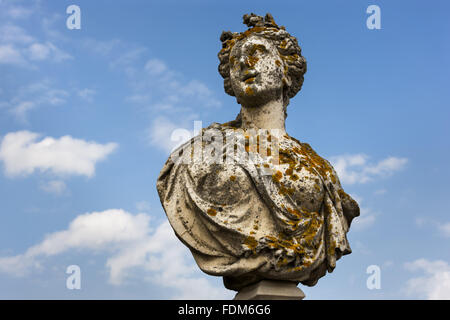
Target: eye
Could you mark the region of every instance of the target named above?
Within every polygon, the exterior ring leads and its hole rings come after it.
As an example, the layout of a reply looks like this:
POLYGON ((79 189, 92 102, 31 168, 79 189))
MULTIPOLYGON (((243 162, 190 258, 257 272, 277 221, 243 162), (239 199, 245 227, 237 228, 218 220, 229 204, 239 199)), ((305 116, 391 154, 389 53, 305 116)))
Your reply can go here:
POLYGON ((266 47, 264 45, 260 44, 255 44, 250 48, 249 53, 249 55, 262 54, 266 53, 267 51, 266 47))

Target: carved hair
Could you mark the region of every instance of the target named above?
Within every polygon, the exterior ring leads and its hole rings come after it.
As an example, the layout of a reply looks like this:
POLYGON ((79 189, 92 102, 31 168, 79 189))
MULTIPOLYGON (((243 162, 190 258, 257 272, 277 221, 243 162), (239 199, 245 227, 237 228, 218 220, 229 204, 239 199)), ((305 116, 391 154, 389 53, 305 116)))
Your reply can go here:
POLYGON ((237 33, 229 31, 222 32, 220 39, 222 43, 222 48, 218 54, 220 62, 218 69, 220 74, 224 79, 224 84, 225 92, 231 96, 235 95, 231 86, 229 58, 231 50, 236 43, 251 35, 257 35, 265 38, 273 42, 277 48, 281 58, 285 63, 286 68, 285 73, 287 77, 291 79, 291 84, 283 90, 285 108, 289 103, 289 99, 295 96, 301 89, 306 71, 306 60, 301 54, 301 50, 296 38, 290 35, 283 26, 278 26, 275 22, 271 14, 267 13, 265 17, 259 16, 252 13, 249 15, 245 14, 242 21, 250 28, 246 31, 241 33, 237 33))

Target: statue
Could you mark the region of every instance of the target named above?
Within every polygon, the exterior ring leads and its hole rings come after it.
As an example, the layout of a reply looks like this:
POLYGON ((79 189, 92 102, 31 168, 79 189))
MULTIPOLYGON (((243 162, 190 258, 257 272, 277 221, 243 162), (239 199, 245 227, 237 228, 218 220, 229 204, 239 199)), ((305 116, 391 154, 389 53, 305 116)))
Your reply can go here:
POLYGON ((289 136, 285 130, 286 109, 289 102, 301 89, 307 65, 296 38, 290 35, 283 26, 278 26, 270 14, 263 17, 251 14, 244 16, 244 22, 250 29, 241 33, 223 32, 220 39, 223 46, 218 55, 220 61, 219 72, 224 79, 224 91, 235 98, 242 108, 236 119, 224 124, 214 123, 192 139, 174 151, 164 166, 157 180, 157 188, 161 202, 176 235, 191 251, 200 269, 210 275, 222 276, 226 288, 237 291, 262 280, 282 280, 312 286, 327 272, 332 272, 341 256, 352 252, 346 236, 353 218, 359 215, 359 206, 341 187, 338 176, 329 162, 321 157, 307 144, 289 136))

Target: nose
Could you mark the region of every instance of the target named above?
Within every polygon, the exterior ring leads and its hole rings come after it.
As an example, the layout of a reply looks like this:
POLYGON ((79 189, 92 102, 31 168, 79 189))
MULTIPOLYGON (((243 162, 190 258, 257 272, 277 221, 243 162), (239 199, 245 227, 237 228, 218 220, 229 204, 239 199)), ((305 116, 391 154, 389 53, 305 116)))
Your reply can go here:
POLYGON ((247 58, 244 56, 242 56, 241 58, 240 56, 239 63, 241 70, 244 70, 249 67, 247 62, 247 58))

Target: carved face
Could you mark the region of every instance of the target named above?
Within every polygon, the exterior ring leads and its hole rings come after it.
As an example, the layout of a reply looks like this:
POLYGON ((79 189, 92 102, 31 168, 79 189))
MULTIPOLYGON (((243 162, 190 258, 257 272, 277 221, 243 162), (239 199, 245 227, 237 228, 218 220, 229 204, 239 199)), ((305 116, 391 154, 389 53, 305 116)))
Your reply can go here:
POLYGON ((272 100, 281 99, 284 85, 289 85, 289 80, 284 73, 284 62, 281 58, 276 47, 271 41, 257 35, 253 35, 238 42, 233 48, 230 55, 230 78, 232 87, 238 102, 248 107, 252 107, 260 105, 272 100))

